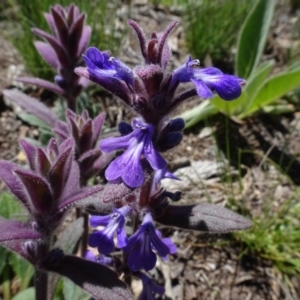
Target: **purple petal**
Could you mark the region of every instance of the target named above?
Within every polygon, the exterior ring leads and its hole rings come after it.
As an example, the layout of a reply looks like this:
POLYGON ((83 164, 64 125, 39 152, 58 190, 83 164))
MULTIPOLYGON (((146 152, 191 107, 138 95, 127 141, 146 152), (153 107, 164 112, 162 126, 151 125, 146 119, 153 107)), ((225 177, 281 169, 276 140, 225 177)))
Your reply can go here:
POLYGON ((92 216, 90 219, 90 226, 93 227, 104 226, 108 225, 109 221, 111 220, 111 216, 109 215, 105 215, 107 216, 92 216))
POLYGON ((213 97, 213 93, 212 92, 204 82, 200 80, 191 79, 191 81, 195 84, 197 91, 198 95, 204 99, 211 98, 213 97))
POLYGON ((141 243, 145 243, 145 245, 139 245, 139 247, 128 255, 128 266, 129 266, 131 270, 136 271, 143 269, 147 270, 148 271, 154 268, 157 260, 156 255, 151 249, 150 244, 148 245, 149 242, 144 241, 141 243))
POLYGON ((122 155, 116 158, 109 166, 106 170, 105 175, 108 181, 114 180, 120 177, 123 179, 124 183, 133 188, 140 186, 144 180, 144 173, 141 164, 140 158, 142 151, 142 143, 138 147, 134 147, 125 151, 122 155))
POLYGON ((151 139, 144 148, 143 151, 143 152, 147 160, 150 164, 153 169, 156 170, 163 169, 165 168, 167 164, 163 157, 156 151, 151 141, 151 139))
POLYGON ((118 150, 125 149, 130 146, 131 140, 136 134, 137 133, 133 132, 132 133, 125 136, 117 137, 113 137, 105 139, 100 142, 100 149, 105 152, 110 152, 118 150))
POLYGON ((170 250, 166 244, 157 236, 153 226, 153 228, 154 229, 150 230, 151 242, 154 248, 158 253, 161 257, 163 257, 167 256, 170 252, 170 250))
POLYGON ((239 81, 236 76, 230 75, 225 75, 225 74, 209 80, 209 84, 214 88, 220 97, 221 98, 225 100, 233 100, 237 98, 241 95, 241 87, 239 81))
POLYGON ((117 246, 120 248, 122 248, 126 246, 128 241, 128 239, 126 235, 124 226, 120 229, 118 229, 117 234, 117 246))

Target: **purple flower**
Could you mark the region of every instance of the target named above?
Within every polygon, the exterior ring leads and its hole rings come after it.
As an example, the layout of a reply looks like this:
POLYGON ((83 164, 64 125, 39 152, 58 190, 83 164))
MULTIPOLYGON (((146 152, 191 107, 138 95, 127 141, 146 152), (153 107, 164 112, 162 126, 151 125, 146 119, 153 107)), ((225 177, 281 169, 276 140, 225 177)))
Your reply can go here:
POLYGON ((245 81, 237 76, 224 74, 218 69, 213 67, 205 68, 199 68, 200 62, 199 60, 192 60, 190 56, 185 64, 174 71, 171 86, 172 88, 180 83, 189 82, 191 81, 196 87, 198 95, 204 99, 213 97, 213 91, 216 91, 221 98, 225 100, 233 100, 239 97, 241 93, 241 85, 245 84, 245 81))
POLYGON ((127 245, 123 249, 124 253, 129 253, 128 258, 128 265, 133 271, 137 271, 141 269, 145 269, 147 271, 153 269, 156 263, 156 254, 152 251, 154 250, 162 257, 166 257, 171 251, 167 244, 158 236, 154 226, 150 213, 146 214, 142 223, 140 227, 137 232, 132 235, 128 240, 127 245))
POLYGON ((166 168, 166 162, 164 159, 155 149, 152 142, 152 137, 154 130, 154 126, 143 123, 140 119, 134 119, 132 124, 133 130, 130 134, 124 136, 109 138, 101 141, 100 148, 105 152, 109 152, 122 149, 127 149, 124 153, 111 162, 105 173, 107 180, 111 181, 120 178, 130 187, 134 188, 142 185, 144 178, 144 174, 140 158, 145 157, 150 164, 153 170, 158 170, 166 168))
POLYGON ((154 294, 164 295, 165 289, 161 286, 157 285, 153 280, 144 274, 143 273, 139 273, 139 276, 142 281, 143 287, 143 289, 138 299, 139 300, 155 300, 154 294))
POLYGON ((85 63, 86 63, 89 73, 93 74, 96 78, 98 77, 104 79, 113 77, 125 81, 128 85, 133 86, 133 75, 132 70, 123 63, 118 59, 113 57, 110 57, 108 53, 99 51, 96 47, 89 47, 86 52, 86 55, 83 55, 85 63))
POLYGON ((116 232, 117 236, 117 244, 120 249, 125 246, 127 242, 127 239, 124 227, 125 223, 125 218, 132 210, 130 206, 125 206, 119 209, 113 209, 114 212, 110 215, 106 216, 92 216, 90 220, 91 227, 103 226, 107 226, 102 231, 98 231, 94 232, 90 235, 88 244, 92 247, 97 247, 100 254, 108 254, 114 250, 114 243, 113 239, 116 232))

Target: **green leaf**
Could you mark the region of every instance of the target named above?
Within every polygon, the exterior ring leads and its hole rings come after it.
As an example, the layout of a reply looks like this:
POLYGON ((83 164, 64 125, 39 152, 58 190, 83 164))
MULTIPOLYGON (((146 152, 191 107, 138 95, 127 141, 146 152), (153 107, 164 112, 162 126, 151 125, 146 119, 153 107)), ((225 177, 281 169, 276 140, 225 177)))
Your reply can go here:
POLYGON ((12 300, 30 300, 35 299, 35 291, 34 287, 31 287, 27 289, 22 291, 23 292, 20 292, 11 299, 12 300))
POLYGON ((239 98, 235 101, 230 102, 229 113, 231 115, 236 115, 244 113, 246 113, 247 110, 251 105, 257 92, 269 74, 274 64, 274 60, 271 60, 264 63, 258 68, 254 71, 247 82, 247 83, 240 98, 239 98))
POLYGON ((239 116, 241 119, 253 113, 266 105, 267 105, 284 95, 291 90, 295 88, 300 85, 300 67, 299 69, 288 72, 281 73, 271 78, 264 81, 264 82, 258 91, 253 101, 247 110, 239 116))
MULTIPOLYGON (((89 295, 82 289, 78 286, 73 283, 73 282, 66 278, 64 278, 63 281, 64 285, 63 286, 63 292, 65 300, 86 300, 90 299, 90 295, 89 295)), ((95 276, 97 276, 96 274, 95 276)))
POLYGON ((9 219, 13 218, 14 219, 20 219, 20 217, 24 212, 24 211, 21 205, 16 201, 15 197, 11 194, 5 192, 0 195, 0 216, 5 217, 3 218, 9 219))
POLYGON ((14 254, 11 254, 9 258, 9 263, 12 267, 15 274, 17 275, 21 282, 20 285, 20 290, 22 290, 26 289, 29 285, 29 283, 32 278, 34 273, 34 269, 32 265, 19 256, 14 254))
POLYGON ((246 19, 239 34, 236 58, 236 63, 235 67, 237 75, 245 79, 249 77, 258 64, 265 46, 266 41, 272 18, 276 1, 272 0, 258 0, 249 14, 246 19))
POLYGON ((39 127, 39 128, 49 132, 51 133, 51 129, 48 124, 47 124, 43 121, 35 116, 34 115, 23 112, 19 112, 21 113, 18 113, 18 117, 20 117, 23 121, 28 123, 29 124, 33 126, 39 127))
POLYGON ((7 249, 1 246, 0 247, 0 258, 1 256, 0 263, 0 273, 1 275, 4 268, 7 263, 7 260, 8 256, 10 253, 7 249))
POLYGON ((194 126, 194 125, 210 116, 215 115, 218 111, 218 110, 210 101, 212 100, 206 100, 199 105, 190 110, 187 111, 181 115, 179 116, 182 118, 186 121, 186 125, 185 128, 188 128, 194 126))

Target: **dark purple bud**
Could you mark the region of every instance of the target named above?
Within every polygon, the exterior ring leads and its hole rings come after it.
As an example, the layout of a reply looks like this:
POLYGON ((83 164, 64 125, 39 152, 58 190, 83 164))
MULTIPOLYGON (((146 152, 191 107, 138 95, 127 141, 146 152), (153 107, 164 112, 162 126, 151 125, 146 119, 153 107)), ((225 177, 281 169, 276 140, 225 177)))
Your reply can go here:
POLYGON ((120 135, 125 135, 130 134, 133 130, 132 126, 129 124, 125 122, 120 122, 118 125, 118 131, 122 134, 120 135))
POLYGON ((162 137, 156 142, 156 146, 159 151, 163 152, 168 150, 176 146, 181 142, 183 137, 182 133, 178 132, 170 132, 162 137))
POLYGON ((178 118, 171 120, 167 126, 169 132, 183 131, 182 130, 184 129, 185 125, 185 121, 181 118, 178 118))
POLYGON ((65 89, 67 87, 67 83, 64 78, 60 75, 56 75, 54 78, 55 83, 60 87, 63 89, 65 89))

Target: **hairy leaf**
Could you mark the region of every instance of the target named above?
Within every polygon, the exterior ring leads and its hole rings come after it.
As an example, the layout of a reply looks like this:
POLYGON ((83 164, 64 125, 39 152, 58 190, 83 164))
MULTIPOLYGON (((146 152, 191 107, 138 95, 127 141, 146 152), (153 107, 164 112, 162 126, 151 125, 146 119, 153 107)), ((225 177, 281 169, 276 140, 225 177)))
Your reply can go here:
POLYGON ((20 169, 14 171, 20 179, 24 185, 30 197, 31 203, 36 210, 38 212, 42 214, 49 213, 52 207, 52 203, 53 199, 52 197, 52 193, 48 184, 42 177, 38 175, 28 171, 20 169))
POLYGON ((133 297, 125 283, 119 279, 115 272, 103 265, 96 263, 78 257, 67 255, 65 255, 61 258, 45 260, 41 265, 45 270, 55 272, 68 278, 93 296, 97 300, 105 300, 109 299, 114 300, 133 300, 133 297))
MULTIPOLYGON (((15 90, 9 90, 7 89, 3 91, 3 94, 7 97, 12 101, 19 105, 25 110, 30 113, 39 118, 46 123, 53 127, 58 120, 58 117, 47 107, 36 99, 29 96, 19 91, 15 90)), ((30 78, 33 80, 29 83, 40 85, 38 83, 44 82, 43 80, 34 78, 30 78)), ((23 78, 19 78, 21 82, 21 80, 23 78)))
POLYGON ((171 205, 167 206, 162 216, 156 217, 155 220, 164 225, 177 227, 183 229, 194 230, 212 233, 226 233, 239 230, 243 230, 252 227, 252 222, 246 218, 225 208, 207 203, 200 203, 202 204, 195 205, 179 206, 171 205))

